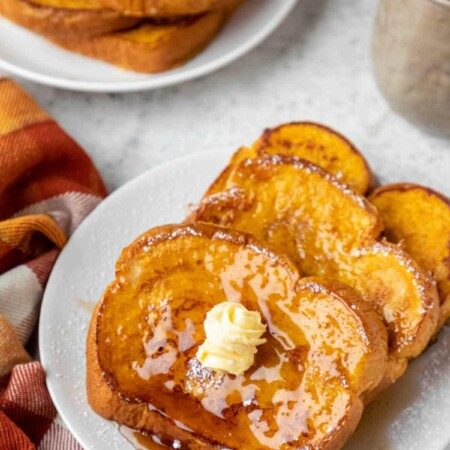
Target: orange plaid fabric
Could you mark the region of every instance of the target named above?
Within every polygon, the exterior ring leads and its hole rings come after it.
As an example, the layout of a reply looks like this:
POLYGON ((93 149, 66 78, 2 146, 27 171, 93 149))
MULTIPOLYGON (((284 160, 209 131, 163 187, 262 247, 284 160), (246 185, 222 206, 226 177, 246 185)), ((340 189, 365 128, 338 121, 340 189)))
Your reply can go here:
POLYGON ((91 160, 71 137, 67 135, 16 83, 6 79, 0 79, 0 450, 21 450, 37 448, 44 450, 59 448, 81 449, 75 440, 56 418, 56 412, 45 386, 45 374, 39 362, 32 362, 24 347, 36 323, 39 306, 45 284, 59 252, 75 229, 83 219, 106 195, 105 187, 91 160))

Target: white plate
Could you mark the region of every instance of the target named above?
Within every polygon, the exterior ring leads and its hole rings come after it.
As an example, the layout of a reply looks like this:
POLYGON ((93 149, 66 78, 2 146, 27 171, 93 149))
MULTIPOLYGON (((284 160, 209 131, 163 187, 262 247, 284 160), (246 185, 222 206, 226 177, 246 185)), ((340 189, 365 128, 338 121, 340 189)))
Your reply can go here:
MULTIPOLYGON (((205 190, 225 165, 229 157, 229 152, 195 154, 158 167, 133 180, 112 194, 86 219, 72 237, 59 258, 52 273, 45 293, 40 320, 39 338, 41 359, 47 372, 47 384, 58 411, 75 436, 86 449, 132 449, 113 424, 95 415, 87 404, 85 392, 85 340, 92 309, 106 286, 114 277, 114 264, 122 248, 144 231, 156 225, 178 222, 185 217, 188 205, 199 200, 205 190)), ((346 450, 366 449, 391 450, 443 450, 450 440, 450 329, 446 328, 439 337, 439 341, 411 364, 406 374, 397 384, 378 399, 365 415, 362 424, 346 450)))
POLYGON ((114 66, 69 52, 59 48, 41 37, 0 17, 0 68, 9 73, 40 83, 56 87, 81 91, 104 92, 125 92, 159 88, 179 83, 205 75, 226 65, 240 57, 263 41, 284 20, 298 0, 248 0, 238 10, 216 39, 201 53, 182 67, 159 74, 147 75, 119 69, 114 66))

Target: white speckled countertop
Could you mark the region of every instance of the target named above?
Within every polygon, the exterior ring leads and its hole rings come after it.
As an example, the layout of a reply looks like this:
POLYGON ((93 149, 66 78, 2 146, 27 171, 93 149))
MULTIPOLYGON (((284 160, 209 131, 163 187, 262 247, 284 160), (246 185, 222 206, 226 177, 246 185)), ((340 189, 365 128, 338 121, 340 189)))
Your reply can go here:
POLYGON ((119 95, 85 94, 66 92, 18 80, 93 157, 109 188, 113 190, 142 172, 162 162, 194 152, 224 148, 232 148, 251 143, 266 127, 293 120, 316 120, 332 126, 347 135, 363 152, 376 172, 388 181, 413 181, 429 185, 450 194, 450 141, 432 137, 415 128, 391 112, 376 88, 372 75, 369 47, 373 20, 377 1, 372 0, 299 0, 298 5, 285 23, 257 49, 225 69, 193 82, 157 91, 119 95))

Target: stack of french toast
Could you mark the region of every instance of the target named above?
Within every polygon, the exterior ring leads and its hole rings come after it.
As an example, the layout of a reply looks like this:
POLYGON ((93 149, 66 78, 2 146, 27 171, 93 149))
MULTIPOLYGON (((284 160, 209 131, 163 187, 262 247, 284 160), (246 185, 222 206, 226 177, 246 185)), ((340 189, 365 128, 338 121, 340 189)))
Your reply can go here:
POLYGON ((54 43, 68 50, 111 63, 125 69, 149 73, 162 72, 183 64, 205 48, 215 37, 234 11, 245 0, 0 0, 0 14, 18 24, 40 34, 54 43))
POLYGON ((402 376, 410 360, 420 355, 450 317, 450 200, 443 195, 423 186, 402 183, 374 188, 375 179, 364 157, 347 139, 327 127, 312 123, 290 123, 266 131, 252 146, 240 148, 183 224, 158 226, 140 236, 123 251, 117 263, 115 280, 108 286, 93 315, 87 341, 87 390, 89 403, 98 414, 154 437, 171 448, 194 449, 341 449, 357 426, 365 405, 402 376), (198 348, 205 340, 205 319, 209 311, 222 302, 234 302, 259 313, 266 328, 263 344, 258 347, 252 367, 236 376, 207 368, 196 356, 198 348))

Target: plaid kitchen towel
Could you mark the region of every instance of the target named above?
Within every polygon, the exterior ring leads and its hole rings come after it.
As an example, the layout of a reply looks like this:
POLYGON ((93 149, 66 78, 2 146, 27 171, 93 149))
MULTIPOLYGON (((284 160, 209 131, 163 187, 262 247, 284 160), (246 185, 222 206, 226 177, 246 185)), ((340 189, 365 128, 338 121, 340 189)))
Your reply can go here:
POLYGON ((59 420, 45 385, 45 374, 40 363, 32 360, 24 348, 36 324, 44 287, 59 252, 71 234, 80 223, 98 204, 106 194, 104 185, 91 160, 77 144, 15 83, 6 79, 0 79, 0 450, 22 450, 35 448, 44 450, 77 449, 81 448, 59 420))

